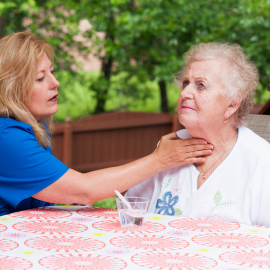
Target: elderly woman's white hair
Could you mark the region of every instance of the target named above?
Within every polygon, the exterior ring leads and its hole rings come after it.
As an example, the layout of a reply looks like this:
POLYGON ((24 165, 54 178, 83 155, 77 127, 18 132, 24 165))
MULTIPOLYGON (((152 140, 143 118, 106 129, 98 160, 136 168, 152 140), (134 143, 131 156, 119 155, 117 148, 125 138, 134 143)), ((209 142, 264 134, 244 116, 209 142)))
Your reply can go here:
POLYGON ((234 44, 211 42, 213 43, 202 43, 191 47, 185 54, 185 66, 175 75, 175 81, 177 86, 182 86, 182 79, 191 63, 195 61, 206 60, 219 60, 223 62, 225 69, 220 78, 225 89, 224 95, 229 98, 232 103, 242 102, 235 115, 236 126, 241 126, 245 118, 253 107, 254 101, 254 95, 259 82, 259 76, 257 67, 252 61, 247 58, 239 44, 234 44))

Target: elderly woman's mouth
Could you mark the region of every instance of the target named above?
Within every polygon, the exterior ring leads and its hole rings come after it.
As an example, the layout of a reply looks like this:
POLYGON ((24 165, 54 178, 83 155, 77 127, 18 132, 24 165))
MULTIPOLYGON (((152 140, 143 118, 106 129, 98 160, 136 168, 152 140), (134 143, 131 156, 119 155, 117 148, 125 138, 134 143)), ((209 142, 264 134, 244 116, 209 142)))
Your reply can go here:
POLYGON ((193 110, 194 110, 194 109, 187 106, 182 106, 182 109, 193 110))

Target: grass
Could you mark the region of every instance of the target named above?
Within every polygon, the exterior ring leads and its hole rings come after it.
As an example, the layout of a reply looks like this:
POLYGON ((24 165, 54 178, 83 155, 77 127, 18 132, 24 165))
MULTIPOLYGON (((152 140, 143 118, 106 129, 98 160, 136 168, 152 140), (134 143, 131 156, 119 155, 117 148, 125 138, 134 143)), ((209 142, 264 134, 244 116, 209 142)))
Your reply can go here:
POLYGON ((115 198, 117 198, 117 196, 114 196, 100 201, 98 201, 94 203, 93 202, 93 206, 105 208, 117 209, 116 208, 115 198))

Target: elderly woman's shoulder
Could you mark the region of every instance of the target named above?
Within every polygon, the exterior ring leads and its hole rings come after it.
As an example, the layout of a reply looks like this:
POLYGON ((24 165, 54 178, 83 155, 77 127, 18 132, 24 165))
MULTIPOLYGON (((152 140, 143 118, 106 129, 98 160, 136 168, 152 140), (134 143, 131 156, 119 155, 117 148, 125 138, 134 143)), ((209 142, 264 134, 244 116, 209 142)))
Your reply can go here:
POLYGON ((243 126, 238 129, 239 132, 238 139, 241 146, 246 148, 253 152, 258 153, 256 154, 261 155, 264 153, 268 155, 270 159, 270 143, 260 136, 250 129, 246 127, 243 126))

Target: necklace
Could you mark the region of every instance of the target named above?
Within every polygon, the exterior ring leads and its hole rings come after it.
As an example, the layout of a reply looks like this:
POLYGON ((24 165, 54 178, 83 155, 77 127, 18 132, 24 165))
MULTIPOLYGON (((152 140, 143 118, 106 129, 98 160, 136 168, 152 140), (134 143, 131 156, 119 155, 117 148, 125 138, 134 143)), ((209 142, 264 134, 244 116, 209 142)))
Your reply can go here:
MULTIPOLYGON (((210 170, 224 154, 230 145, 230 143, 225 149, 225 150, 217 160, 205 171, 204 172, 202 165, 201 168, 203 173, 202 178, 204 181, 206 172, 210 170)), ((235 138, 234 139, 236 138, 238 134, 237 134, 235 138)))

